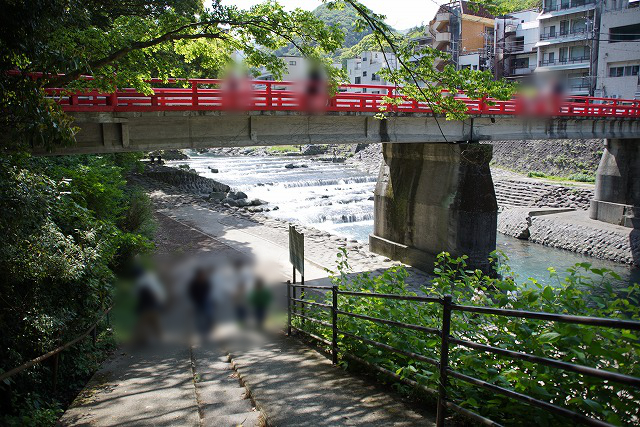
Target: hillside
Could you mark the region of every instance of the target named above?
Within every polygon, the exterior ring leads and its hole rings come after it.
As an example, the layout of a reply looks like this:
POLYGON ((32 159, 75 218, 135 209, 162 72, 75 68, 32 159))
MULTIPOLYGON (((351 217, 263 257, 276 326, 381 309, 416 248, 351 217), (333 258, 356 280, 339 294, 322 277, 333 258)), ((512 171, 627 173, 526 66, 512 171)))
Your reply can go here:
MULTIPOLYGON (((341 28, 345 35, 343 49, 336 51, 334 57, 340 57, 342 50, 352 47, 362 40, 367 35, 372 33, 370 29, 361 32, 357 32, 354 27, 354 22, 358 17, 357 13, 352 7, 348 6, 341 10, 330 10, 326 5, 321 4, 312 13, 328 25, 336 25, 341 28)), ((298 55, 299 51, 291 44, 278 50, 277 53, 279 56, 286 55, 298 55)))

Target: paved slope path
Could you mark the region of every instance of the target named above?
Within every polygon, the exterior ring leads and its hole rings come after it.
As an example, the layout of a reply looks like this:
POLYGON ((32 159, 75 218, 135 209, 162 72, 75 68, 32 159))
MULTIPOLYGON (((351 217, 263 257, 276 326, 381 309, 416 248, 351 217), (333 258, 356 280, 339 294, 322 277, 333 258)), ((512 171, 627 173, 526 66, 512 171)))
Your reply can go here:
MULTIPOLYGON (((191 347, 179 337, 180 333, 165 327, 168 342, 147 347, 126 347, 119 350, 100 369, 62 417, 59 423, 64 426, 172 426, 217 427, 256 426, 261 424, 260 413, 255 410, 246 390, 240 383, 223 349, 211 343, 204 347, 191 347)), ((185 258, 204 252, 235 251, 222 243, 206 236, 200 232, 162 215, 157 215, 156 255, 159 260, 174 258, 179 251, 185 258)), ((171 324, 182 312, 174 308, 165 317, 165 324, 171 324)))
POLYGON ((435 417, 428 413, 420 412, 396 396, 334 365, 325 357, 296 339, 273 335, 248 349, 231 351, 232 361, 246 387, 250 390, 258 408, 264 414, 268 425, 281 427, 294 426, 323 427, 339 426, 435 426, 435 417))

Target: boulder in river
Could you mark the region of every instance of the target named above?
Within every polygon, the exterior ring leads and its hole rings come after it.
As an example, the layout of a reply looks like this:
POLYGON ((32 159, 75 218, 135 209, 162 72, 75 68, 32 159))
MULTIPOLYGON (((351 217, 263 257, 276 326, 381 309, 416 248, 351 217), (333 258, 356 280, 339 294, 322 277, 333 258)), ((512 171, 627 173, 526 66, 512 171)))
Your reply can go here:
POLYGON ((237 207, 238 205, 237 201, 235 199, 228 197, 222 200, 223 205, 224 204, 228 204, 230 206, 237 207))
POLYGON ((305 168, 309 167, 305 164, 298 164, 290 163, 286 165, 285 164, 285 168, 290 169, 301 168, 305 168))
POLYGON ((235 200, 237 206, 242 207, 250 205, 246 198, 241 198, 235 200))
POLYGON ((213 173, 217 173, 220 171, 216 168, 209 167, 210 172, 213 173))
POLYGON ((264 201, 259 199, 254 199, 249 203, 253 206, 258 206, 266 204, 267 202, 264 201))
POLYGON ((225 199, 227 196, 227 194, 223 192, 211 192, 209 195, 209 199, 212 200, 219 201, 225 199))
POLYGON ((228 197, 234 199, 245 199, 248 197, 247 194, 241 191, 237 191, 239 192, 230 192, 228 197))

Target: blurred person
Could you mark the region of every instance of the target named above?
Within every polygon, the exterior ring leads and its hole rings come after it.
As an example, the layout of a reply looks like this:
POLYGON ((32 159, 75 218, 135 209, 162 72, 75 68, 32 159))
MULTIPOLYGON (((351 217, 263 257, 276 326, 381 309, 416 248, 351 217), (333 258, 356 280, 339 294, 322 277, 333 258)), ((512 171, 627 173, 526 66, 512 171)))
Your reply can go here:
POLYGON ((210 276, 204 268, 197 268, 194 275, 187 288, 188 295, 193 305, 195 313, 195 321, 197 330, 200 335, 204 337, 209 333, 213 325, 214 318, 213 293, 211 283, 210 276))
POLYGON ((145 270, 142 266, 136 266, 134 274, 135 280, 134 285, 135 305, 135 309, 137 320, 135 331, 135 340, 139 343, 145 343, 152 339, 161 339, 162 334, 159 317, 162 309, 166 300, 166 293, 164 288, 157 277, 153 272, 145 270))
POLYGON ((262 279, 257 278, 254 287, 251 292, 249 298, 249 302, 251 305, 257 326, 259 329, 263 329, 268 309, 272 299, 272 295, 269 289, 267 289, 262 279))
POLYGON ((236 320, 240 326, 245 326, 247 317, 247 300, 246 283, 242 281, 239 281, 236 289, 233 295, 234 309, 236 320))
POLYGON ((247 292, 250 283, 251 283, 256 279, 253 271, 253 267, 246 259, 238 258, 233 261, 233 267, 236 274, 236 279, 235 288, 233 291, 233 300, 236 319, 241 326, 245 325, 248 311, 247 304, 247 292))
POLYGON ((324 112, 326 107, 328 98, 327 91, 327 84, 320 66, 317 65, 310 68, 304 89, 304 100, 306 110, 311 113, 320 113, 324 112))

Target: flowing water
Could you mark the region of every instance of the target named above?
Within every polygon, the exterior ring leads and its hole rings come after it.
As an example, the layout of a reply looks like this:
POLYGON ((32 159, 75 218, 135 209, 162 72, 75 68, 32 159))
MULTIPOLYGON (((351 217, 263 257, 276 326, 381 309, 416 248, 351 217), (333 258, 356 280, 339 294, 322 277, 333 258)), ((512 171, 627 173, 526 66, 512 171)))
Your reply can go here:
MULTIPOLYGON (((252 156, 218 157, 208 154, 198 154, 194 152, 189 160, 168 162, 170 165, 187 164, 201 175, 228 184, 235 190, 243 191, 251 198, 258 198, 268 202, 270 207, 278 206, 279 210, 272 210, 267 215, 310 226, 365 243, 373 227, 373 192, 377 178, 347 165, 315 161, 301 157, 256 157, 252 156), (285 168, 289 164, 307 167, 285 168), (218 169, 219 173, 211 173, 210 168, 218 169)), ((600 260, 571 252, 544 246, 497 234, 497 245, 510 259, 509 264, 521 280, 532 277, 541 282, 554 283, 549 279, 548 266, 563 271, 579 262, 589 262, 595 267, 612 269, 623 278, 618 285, 623 286, 631 282, 640 282, 640 270, 606 260, 600 260)))

